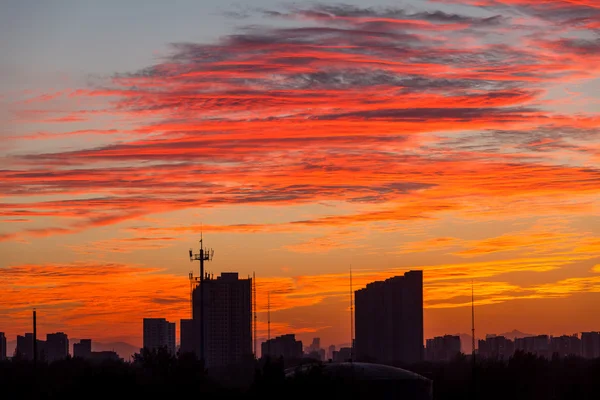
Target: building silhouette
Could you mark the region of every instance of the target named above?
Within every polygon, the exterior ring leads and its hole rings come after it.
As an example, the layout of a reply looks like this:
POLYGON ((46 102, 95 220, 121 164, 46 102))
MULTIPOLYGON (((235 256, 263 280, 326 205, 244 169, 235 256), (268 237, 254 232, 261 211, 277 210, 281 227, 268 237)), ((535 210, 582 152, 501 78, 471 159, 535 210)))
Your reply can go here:
POLYGON ((89 358, 89 360, 93 363, 101 363, 109 361, 115 362, 118 361, 123 361, 116 352, 112 351, 99 351, 95 352, 91 352, 89 358))
POLYGON ((361 361, 376 362, 388 365, 417 363, 423 360, 423 271, 410 271, 401 276, 393 277, 383 281, 369 283, 366 288, 355 291, 355 344, 356 360, 361 361))
POLYGON ((342 347, 337 351, 333 350, 332 355, 332 361, 338 363, 352 361, 352 348, 350 347, 342 347))
POLYGON ((79 343, 75 343, 73 346, 73 356, 79 358, 88 359, 91 357, 92 349, 91 351, 91 346, 92 340, 90 339, 81 339, 79 343))
POLYGON ((176 330, 175 323, 172 323, 163 318, 143 318, 143 347, 149 350, 157 350, 160 348, 165 347, 170 354, 175 354, 176 350, 175 344, 176 340, 176 330))
POLYGON ((551 357, 550 340, 548 335, 538 335, 534 336, 521 338, 515 338, 515 350, 524 351, 522 352, 528 353, 547 358, 551 357))
POLYGON ((436 362, 441 361, 450 361, 455 358, 461 353, 461 343, 460 336, 446 335, 442 337, 436 337, 426 340, 425 359, 428 361, 432 361, 436 362))
POLYGON ((600 332, 582 332, 581 336, 582 356, 589 359, 600 358, 600 332))
POLYGON ((581 340, 576 334, 570 336, 564 335, 557 337, 551 337, 550 340, 551 354, 557 354, 561 357, 574 356, 581 356, 582 352, 582 347, 581 340))
POLYGON ((0 332, 0 361, 5 360, 7 357, 7 344, 6 337, 4 332, 0 332))
POLYGON ((297 341, 294 334, 286 334, 267 340, 261 344, 261 354, 263 358, 269 356, 272 358, 295 359, 303 358, 303 345, 301 341, 297 341))
POLYGON ((46 341, 45 345, 46 355, 46 361, 51 362, 58 360, 67 358, 69 354, 69 342, 68 337, 65 333, 61 332, 55 333, 50 333, 46 335, 46 341))
POLYGON ((199 333, 200 331, 199 320, 189 319, 180 319, 180 346, 179 353, 193 353, 199 357, 200 353, 200 344, 199 333))
MULTIPOLYGON (((22 336, 17 334, 17 342, 15 351, 15 355, 18 355, 21 359, 26 360, 33 360, 33 333, 26 333, 22 336)), ((39 351, 39 345, 38 348, 39 351)))
POLYGON ((515 353, 515 343, 511 340, 503 336, 487 335, 485 340, 479 340, 478 345, 478 356, 485 358, 491 358, 501 360, 507 360, 515 353))
POLYGON ((327 358, 333 360, 334 352, 336 351, 336 347, 335 345, 331 345, 328 347, 327 354, 327 358))
POLYGON ((207 274, 203 281, 203 291, 197 285, 192 291, 192 320, 181 320, 181 352, 193 352, 199 357, 203 354, 206 367, 220 367, 240 363, 247 357, 253 357, 252 342, 252 279, 239 279, 237 272, 224 272, 215 279, 207 274), (200 334, 201 319, 204 318, 204 335, 200 334), (204 301, 200 299, 201 293, 203 293, 204 301), (204 310, 200 307, 203 302, 204 310), (201 335, 204 343, 201 343, 201 335))

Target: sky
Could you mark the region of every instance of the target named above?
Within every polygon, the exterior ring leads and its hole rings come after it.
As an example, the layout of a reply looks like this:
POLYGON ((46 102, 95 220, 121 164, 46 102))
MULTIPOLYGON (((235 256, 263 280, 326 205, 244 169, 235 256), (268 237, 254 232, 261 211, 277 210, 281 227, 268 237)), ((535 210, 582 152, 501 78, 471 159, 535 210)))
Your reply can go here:
POLYGON ((206 269, 212 273, 235 271, 245 278, 256 272, 259 343, 267 336, 267 292, 271 301, 271 335, 294 333, 307 344, 316 336, 325 345, 350 343, 350 267, 354 290, 412 269, 424 270, 425 337, 471 332, 471 285, 475 291, 477 337, 518 329, 527 333, 567 334, 600 329, 600 4, 595 0, 443 0, 391 2, 300 2, 252 1, 252 5, 219 1, 25 1, 0 4, 0 318, 0 328, 10 339, 31 330, 31 309, 38 309, 38 333, 65 331, 70 337, 141 344, 143 317, 164 317, 173 322, 190 316, 188 272, 198 273, 198 263, 189 263, 188 250, 198 251, 200 235, 215 254, 206 269))

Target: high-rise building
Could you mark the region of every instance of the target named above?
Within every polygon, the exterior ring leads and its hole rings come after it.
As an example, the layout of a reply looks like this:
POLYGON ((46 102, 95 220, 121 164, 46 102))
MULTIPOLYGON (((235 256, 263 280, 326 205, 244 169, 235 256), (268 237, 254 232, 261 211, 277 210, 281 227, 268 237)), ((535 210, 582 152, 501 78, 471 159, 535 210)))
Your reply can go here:
POLYGON ((459 336, 446 335, 442 337, 435 337, 432 339, 427 339, 425 352, 427 361, 449 361, 453 359, 461 353, 461 341, 459 336))
POLYGON ((198 356, 200 355, 199 326, 199 320, 189 319, 181 319, 180 322, 180 353, 192 353, 198 356))
POLYGON ((557 354, 561 357, 574 356, 581 356, 581 341, 576 334, 569 336, 565 335, 558 337, 550 337, 550 346, 552 355, 557 354))
POLYGON ((303 354, 303 346, 301 341, 297 341, 294 334, 285 334, 266 341, 261 344, 261 353, 262 357, 269 356, 273 358, 294 359, 302 358, 303 354))
POLYGON ((491 358, 501 360, 508 360, 514 354, 515 348, 515 343, 511 340, 503 336, 487 335, 485 340, 479 340, 478 345, 478 355, 483 358, 491 358))
POLYGON ((535 354, 535 355, 547 358, 551 357, 550 344, 550 340, 548 335, 537 335, 539 336, 534 336, 515 339, 515 349, 527 353, 535 354))
POLYGON ((163 318, 143 318, 143 347, 150 350, 157 350, 162 347, 166 347, 169 353, 175 354, 176 350, 176 332, 175 323, 172 323, 163 318))
POLYGON ((600 358, 600 332, 582 332, 581 336, 582 356, 589 359, 600 358))
POLYGON ((24 360, 33 360, 33 333, 25 333, 25 336, 17 335, 17 341, 16 348, 15 352, 17 356, 24 360))
POLYGON ((357 361, 368 361, 389 364, 409 364, 423 361, 423 271, 410 271, 401 276, 394 277, 383 281, 369 283, 366 288, 355 291, 355 319, 356 323, 355 338, 355 348, 357 361))
POLYGON ((47 334, 46 343, 46 357, 48 362, 52 362, 58 360, 67 358, 69 354, 69 343, 68 336, 62 332, 52 333, 47 334))
POLYGON ((91 356, 91 351, 92 353, 91 346, 92 340, 90 339, 81 339, 79 343, 75 343, 73 346, 73 356, 79 358, 89 359, 91 356))
POLYGON ((6 337, 4 332, 0 332, 0 361, 5 360, 7 357, 7 353, 6 355, 7 349, 7 344, 6 337))
POLYGON ((333 360, 333 355, 336 350, 336 346, 334 345, 330 345, 328 348, 327 357, 328 359, 333 360))
POLYGON ((350 347, 342 347, 337 351, 333 351, 332 357, 332 361, 341 363, 342 362, 347 362, 352 360, 352 348, 350 347))
POLYGON ((202 291, 198 285, 193 291, 193 322, 185 322, 186 332, 182 334, 182 347, 196 349, 196 353, 200 358, 204 353, 204 362, 207 367, 217 367, 240 363, 247 357, 253 357, 252 342, 252 279, 239 279, 237 272, 224 272, 215 279, 207 275, 203 282, 204 287, 202 291), (201 318, 204 318, 204 335, 200 335, 201 318), (201 352, 200 336, 204 341, 203 352, 201 352), (183 338, 194 337, 194 344, 183 338), (201 292, 204 298, 203 304, 204 312, 201 308, 201 292))

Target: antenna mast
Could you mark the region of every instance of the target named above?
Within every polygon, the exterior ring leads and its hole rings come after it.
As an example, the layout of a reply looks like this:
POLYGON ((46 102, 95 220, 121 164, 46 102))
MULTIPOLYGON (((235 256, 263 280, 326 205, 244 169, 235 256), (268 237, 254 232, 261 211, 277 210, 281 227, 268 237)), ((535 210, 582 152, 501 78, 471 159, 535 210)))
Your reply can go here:
POLYGON ((350 264, 350 273, 349 277, 350 291, 350 340, 351 338, 350 345, 351 350, 350 354, 351 358, 350 356, 351 361, 353 360, 354 356, 354 342, 353 338, 354 334, 354 323, 353 296, 352 273, 352 269, 350 264))
POLYGON ((267 341, 268 345, 267 345, 269 357, 271 355, 270 348, 271 343, 270 342, 270 290, 268 293, 268 306, 267 304, 268 310, 268 336, 267 341))
POLYGON ((474 303, 474 284, 472 279, 472 357, 474 362, 475 356, 475 324, 474 303))
MULTIPOLYGON (((199 358, 204 363, 205 341, 204 322, 205 316, 203 284, 205 278, 204 263, 206 261, 212 261, 214 254, 214 249, 203 248, 203 241, 202 232, 201 230, 200 247, 199 253, 193 253, 192 249, 189 250, 190 261, 199 261, 200 263, 199 290, 200 289, 200 338, 200 353, 199 358)), ((191 280, 193 280, 193 273, 191 273, 191 280)))
POLYGON ((253 302, 253 339, 254 355, 256 359, 257 357, 257 323, 256 302, 256 285, 255 272, 253 272, 252 284, 253 294, 252 302, 253 302))

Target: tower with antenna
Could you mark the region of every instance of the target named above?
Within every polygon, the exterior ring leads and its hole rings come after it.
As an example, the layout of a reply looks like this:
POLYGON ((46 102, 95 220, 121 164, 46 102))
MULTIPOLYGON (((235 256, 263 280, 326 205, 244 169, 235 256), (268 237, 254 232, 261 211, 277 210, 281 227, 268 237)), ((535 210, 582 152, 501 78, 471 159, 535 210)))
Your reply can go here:
POLYGON ((270 290, 268 293, 267 316, 268 318, 268 325, 267 340, 267 344, 268 342, 267 348, 269 356, 271 355, 270 346, 271 345, 270 338, 271 340, 270 331, 270 290))
POLYGON ((350 360, 351 362, 354 358, 354 317, 353 302, 354 304, 353 298, 354 292, 353 294, 352 275, 352 268, 350 264, 349 284, 350 286, 350 350, 350 360))
POLYGON ((256 283, 255 272, 253 272, 252 283, 252 289, 253 323, 253 345, 254 357, 257 358, 257 324, 256 301, 256 283))
POLYGON ((472 355, 473 361, 474 363, 476 351, 475 350, 475 324, 474 303, 474 283, 472 280, 472 355))
POLYGON ((199 253, 193 253, 192 248, 189 251, 190 262, 196 261, 200 261, 200 274, 199 279, 193 277, 193 273, 190 273, 191 290, 193 293, 193 282, 195 281, 199 284, 200 296, 200 346, 200 353, 199 357, 201 361, 204 361, 205 339, 204 325, 205 313, 204 302, 203 283, 205 278, 204 263, 206 261, 212 261, 214 254, 214 250, 203 247, 203 242, 202 231, 201 233, 199 253))

